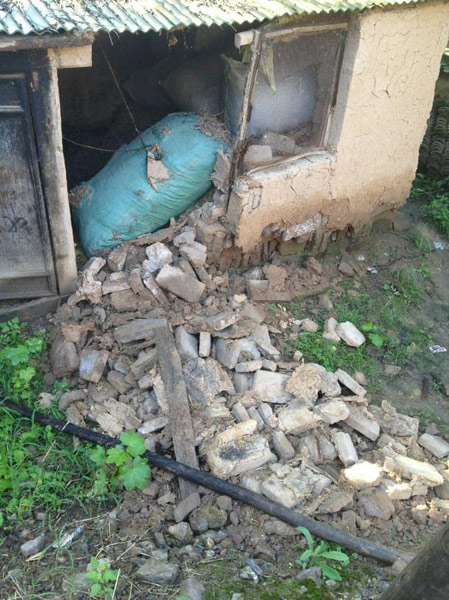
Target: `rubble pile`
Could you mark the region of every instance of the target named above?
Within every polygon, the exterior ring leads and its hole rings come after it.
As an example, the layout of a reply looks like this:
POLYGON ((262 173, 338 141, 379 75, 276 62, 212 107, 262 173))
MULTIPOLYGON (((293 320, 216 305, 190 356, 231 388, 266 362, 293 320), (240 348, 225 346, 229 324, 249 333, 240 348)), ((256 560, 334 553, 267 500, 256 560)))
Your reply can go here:
MULTIPOLYGON (((207 263, 211 251, 198 229, 184 222, 114 249, 108 256, 90 259, 81 273, 79 287, 54 316, 55 332, 50 355, 54 377, 65 378, 72 389, 61 396, 58 404, 72 423, 94 422, 108 435, 119 436, 123 430, 136 429, 144 436, 148 450, 171 453, 173 444, 168 399, 159 367, 156 347, 158 326, 167 321, 174 335, 190 406, 196 451, 202 468, 299 511, 367 535, 370 525, 387 529, 390 519, 399 528, 402 514, 423 525, 429 519, 444 520, 449 512, 449 445, 433 428, 420 435, 418 419, 399 414, 386 399, 380 407, 370 405, 363 375, 329 371, 319 364, 305 363, 300 352, 295 352, 292 360, 285 361, 280 344, 284 330, 317 331, 318 325, 309 318, 279 322, 279 328, 269 324, 262 301, 280 301, 305 290, 322 289, 326 279, 320 263, 311 257, 302 268, 270 264, 240 272, 223 273, 207 263)), ((174 484, 164 491, 164 519, 180 523, 189 518, 189 530, 172 525, 169 531, 176 537, 220 528, 237 519, 231 503, 220 497, 219 507, 204 505, 203 490, 181 499, 174 484)), ((332 316, 325 321, 323 337, 335 343, 357 347, 366 342, 362 333, 351 323, 338 323, 332 316)))

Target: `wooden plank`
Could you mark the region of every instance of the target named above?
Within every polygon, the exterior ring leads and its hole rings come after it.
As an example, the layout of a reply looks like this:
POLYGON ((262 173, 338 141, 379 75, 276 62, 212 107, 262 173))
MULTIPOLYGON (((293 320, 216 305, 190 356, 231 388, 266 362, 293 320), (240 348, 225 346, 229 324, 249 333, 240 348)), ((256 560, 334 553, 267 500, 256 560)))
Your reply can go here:
POLYGON ((92 45, 90 45, 75 47, 53 48, 48 49, 48 54, 57 68, 59 69, 68 68, 92 67, 92 45))
MULTIPOLYGON (((169 408, 169 420, 171 429, 176 460, 191 467, 199 469, 194 442, 194 435, 187 392, 183 376, 181 360, 176 348, 174 337, 169 328, 167 321, 156 329, 156 347, 158 360, 168 402, 169 408)), ((197 491, 197 486, 179 477, 180 496, 184 498, 197 491)))
POLYGON ((9 320, 15 317, 18 317, 20 321, 30 321, 44 316, 50 312, 54 312, 58 307, 61 300, 60 296, 50 296, 52 297, 42 298, 28 302, 16 303, 18 302, 12 303, 8 306, 4 307, 0 304, 0 322, 9 320))
POLYGON ((45 35, 0 35, 0 51, 12 51, 27 50, 49 48, 72 47, 81 46, 92 43, 95 37, 94 33, 91 32, 82 34, 67 34, 45 35))

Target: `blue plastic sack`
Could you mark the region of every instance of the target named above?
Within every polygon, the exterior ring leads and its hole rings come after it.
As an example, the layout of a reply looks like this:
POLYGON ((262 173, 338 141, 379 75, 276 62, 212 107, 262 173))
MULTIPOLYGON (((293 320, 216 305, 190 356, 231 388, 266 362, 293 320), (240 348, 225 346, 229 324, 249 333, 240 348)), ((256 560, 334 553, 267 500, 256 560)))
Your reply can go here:
POLYGON ((77 207, 73 209, 73 216, 84 252, 90 257, 140 235, 156 231, 168 222, 170 218, 179 215, 206 192, 212 186, 210 177, 214 167, 217 151, 224 143, 211 135, 206 135, 199 127, 199 117, 188 113, 175 113, 168 116, 144 132, 129 144, 122 146, 100 172, 77 188, 76 195, 80 199, 77 207), (149 184, 147 178, 147 149, 158 146, 161 160, 169 172, 169 179, 156 184, 157 190, 149 184))

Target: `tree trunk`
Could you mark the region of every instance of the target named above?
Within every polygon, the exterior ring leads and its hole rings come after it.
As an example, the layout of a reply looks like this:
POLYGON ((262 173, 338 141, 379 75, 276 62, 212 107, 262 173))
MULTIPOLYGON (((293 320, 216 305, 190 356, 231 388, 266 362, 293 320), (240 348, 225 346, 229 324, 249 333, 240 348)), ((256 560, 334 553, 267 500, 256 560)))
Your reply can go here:
POLYGON ((379 600, 449 600, 449 523, 447 523, 435 537, 429 541, 423 549, 394 581, 386 591, 380 596, 379 600))

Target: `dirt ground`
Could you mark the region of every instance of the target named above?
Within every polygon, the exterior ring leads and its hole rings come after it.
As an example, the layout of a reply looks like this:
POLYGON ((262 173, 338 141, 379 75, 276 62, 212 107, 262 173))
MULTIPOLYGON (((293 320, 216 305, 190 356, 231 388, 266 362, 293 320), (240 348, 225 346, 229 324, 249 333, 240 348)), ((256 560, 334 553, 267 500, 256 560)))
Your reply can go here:
MULTIPOLYGON (((121 570, 119 582, 113 598, 135 600, 179 598, 178 586, 145 584, 135 578, 135 570, 156 546, 163 555, 169 547, 176 555, 183 578, 196 574, 206 587, 205 600, 229 600, 237 593, 245 600, 272 599, 375 600, 394 575, 391 568, 360 558, 353 558, 340 583, 316 584, 310 581, 299 581, 295 578, 301 568, 294 562, 301 550, 299 537, 252 508, 234 505, 236 523, 227 527, 224 538, 219 530, 214 537, 195 538, 190 547, 172 541, 160 523, 161 501, 140 492, 126 493, 120 504, 80 506, 54 520, 43 513, 24 523, 18 523, 16 530, 0 536, 0 597, 5 600, 32 599, 74 600, 90 597, 82 575, 92 555, 109 559, 113 568, 121 570), (18 549, 23 540, 45 531, 49 540, 55 540, 83 526, 83 534, 64 549, 53 548, 51 542, 32 560, 24 558, 18 549), (260 572, 256 580, 243 578, 243 570, 255 560, 260 572), (267 530, 274 533, 267 538, 267 530)), ((342 313, 374 324, 376 333, 382 337, 384 349, 370 351, 360 364, 368 380, 368 390, 375 405, 386 399, 403 413, 419 416, 422 428, 431 424, 444 435, 449 432, 449 352, 431 352, 432 346, 449 347, 449 261, 449 243, 425 218, 425 207, 414 199, 398 213, 393 229, 386 225, 376 227, 368 238, 353 240, 348 247, 334 246, 319 260, 325 264, 348 260, 355 272, 329 291, 330 300, 342 313), (389 338, 399 336, 400 345, 389 344, 389 338)), ((413 555, 441 524, 417 524, 404 515, 399 515, 387 527, 366 529, 362 534, 413 555)), ((298 334, 282 327, 291 317, 321 319, 322 313, 318 297, 269 307, 271 323, 279 327, 279 341, 286 361, 297 347, 298 334)), ((170 475, 156 472, 155 479, 161 487, 170 480, 170 475)), ((306 359, 317 351, 311 339, 310 348, 300 347, 306 359)))

